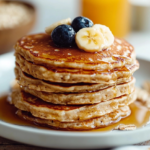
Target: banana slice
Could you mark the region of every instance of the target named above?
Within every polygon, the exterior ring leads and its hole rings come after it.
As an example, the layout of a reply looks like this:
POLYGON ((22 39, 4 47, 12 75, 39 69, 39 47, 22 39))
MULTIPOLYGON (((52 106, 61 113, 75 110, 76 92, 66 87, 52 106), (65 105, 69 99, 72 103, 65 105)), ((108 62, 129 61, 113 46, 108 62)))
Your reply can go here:
POLYGON ((45 32, 48 34, 52 34, 51 33, 53 30, 54 29, 58 26, 64 24, 71 25, 71 18, 66 18, 68 19, 64 19, 59 21, 55 23, 54 23, 48 27, 45 28, 45 32))
POLYGON ((90 52, 96 52, 101 51, 104 46, 104 37, 102 33, 95 29, 91 27, 92 28, 83 28, 78 31, 75 38, 76 43, 79 48, 85 51, 90 52))
POLYGON ((104 25, 99 24, 95 24, 92 28, 93 28, 99 31, 103 34, 105 41, 104 47, 102 48, 107 48, 111 46, 114 42, 114 37, 112 33, 108 27, 104 25))

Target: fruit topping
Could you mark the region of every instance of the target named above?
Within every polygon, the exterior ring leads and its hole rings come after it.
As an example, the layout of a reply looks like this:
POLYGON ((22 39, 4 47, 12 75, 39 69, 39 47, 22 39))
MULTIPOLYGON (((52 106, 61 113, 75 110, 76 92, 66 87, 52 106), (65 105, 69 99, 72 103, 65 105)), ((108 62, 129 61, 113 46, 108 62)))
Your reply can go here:
POLYGON ((75 32, 73 28, 69 25, 64 24, 62 25, 57 26, 52 32, 51 35, 52 41, 53 39, 54 44, 60 47, 67 47, 72 46, 75 42, 75 32))
POLYGON ((83 50, 89 52, 97 52, 101 50, 102 50, 102 49, 104 46, 105 41, 104 38, 103 34, 99 31, 91 27, 92 28, 84 28, 79 30, 76 35, 75 40, 78 47, 83 50))
POLYGON ((60 47, 71 47, 75 45, 75 44, 81 49, 88 52, 98 52, 110 47, 114 42, 114 37, 112 33, 108 27, 104 25, 98 24, 93 25, 93 22, 89 19, 85 17, 79 16, 80 17, 76 17, 71 24, 71 19, 69 18, 65 19, 55 23, 50 26, 46 28, 45 32, 51 35, 51 39, 53 40, 54 44, 60 47))
POLYGON ((45 32, 50 35, 53 30, 58 26, 63 24, 70 25, 71 25, 71 19, 69 18, 65 19, 59 21, 55 23, 54 23, 48 27, 46 27, 45 32))
POLYGON ((104 46, 103 48, 107 48, 111 46, 112 45, 114 41, 114 37, 112 33, 108 27, 104 25, 99 24, 95 24, 92 28, 94 28, 101 32, 103 34, 104 38, 105 41, 104 46))
POLYGON ((92 27, 93 26, 93 22, 89 19, 85 17, 80 16, 78 17, 77 17, 72 21, 71 25, 76 32, 77 32, 81 29, 83 28, 92 27))

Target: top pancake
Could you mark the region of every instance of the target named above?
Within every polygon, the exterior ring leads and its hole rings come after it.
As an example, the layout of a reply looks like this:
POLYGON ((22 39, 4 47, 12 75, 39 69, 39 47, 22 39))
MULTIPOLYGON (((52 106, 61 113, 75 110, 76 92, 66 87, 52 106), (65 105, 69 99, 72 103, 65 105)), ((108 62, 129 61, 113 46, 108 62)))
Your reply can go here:
POLYGON ((114 44, 109 48, 107 49, 103 49, 102 51, 93 53, 86 52, 77 48, 78 47, 68 48, 64 48, 56 47, 50 37, 50 36, 44 33, 40 33, 42 34, 29 35, 22 38, 17 42, 15 46, 16 52, 23 56, 27 61, 34 62, 34 64, 39 64, 45 66, 72 68, 76 68, 88 70, 94 70, 99 69, 106 70, 124 66, 128 64, 132 64, 135 63, 135 54, 133 46, 129 44, 129 43, 122 39, 115 38, 114 44))

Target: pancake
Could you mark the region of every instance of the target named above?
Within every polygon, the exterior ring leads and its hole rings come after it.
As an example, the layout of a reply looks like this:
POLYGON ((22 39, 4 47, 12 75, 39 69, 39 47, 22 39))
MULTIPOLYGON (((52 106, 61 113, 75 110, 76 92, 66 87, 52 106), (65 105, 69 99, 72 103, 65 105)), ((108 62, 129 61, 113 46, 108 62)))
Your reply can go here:
POLYGON ((35 117, 31 114, 31 113, 19 110, 16 113, 18 116, 28 121, 34 122, 34 123, 42 126, 46 126, 52 128, 60 129, 71 130, 88 130, 97 128, 104 127, 117 122, 121 120, 121 119, 126 117, 130 115, 131 112, 128 106, 123 106, 125 107, 121 107, 113 112, 97 118, 91 119, 85 121, 67 122, 61 122, 54 120, 48 120, 35 117))
POLYGON ((20 86, 12 89, 11 97, 12 99, 11 103, 18 109, 17 113, 20 117, 41 125, 46 125, 50 127, 68 130, 87 130, 107 126, 120 120, 121 118, 126 117, 130 114, 130 108, 127 106, 136 100, 136 94, 134 85, 136 80, 132 76, 135 71, 139 68, 139 62, 136 60, 134 48, 129 43, 122 39, 116 38, 114 39, 114 43, 108 48, 98 52, 91 53, 81 50, 75 46, 74 47, 66 48, 56 47, 52 41, 50 36, 42 32, 41 34, 29 35, 22 38, 16 43, 15 48, 16 65, 15 70, 16 78, 20 86))
POLYGON ((38 97, 43 100, 47 102, 54 103, 52 104, 70 105, 74 105, 91 104, 98 103, 102 102, 107 101, 116 97, 120 97, 119 96, 131 94, 134 90, 135 78, 133 78, 130 82, 122 84, 117 85, 103 89, 102 89, 98 91, 89 92, 81 93, 60 93, 62 94, 55 93, 51 93, 38 91, 30 89, 29 89, 26 87, 21 87, 22 90, 35 96, 38 97))
POLYGON ((56 47, 50 38, 51 37, 47 34, 43 33, 41 34, 29 35, 22 38, 17 42, 15 46, 16 54, 19 54, 24 57, 27 61, 32 62, 37 65, 42 65, 46 67, 50 67, 52 66, 54 67, 71 68, 89 70, 111 70, 114 68, 123 67, 123 66, 127 65, 136 64, 135 53, 133 46, 129 44, 129 43, 122 39, 115 38, 114 43, 111 47, 107 49, 103 49, 102 51, 95 53, 89 53, 81 50, 76 47, 72 48, 61 48, 56 47))
POLYGON ((117 97, 108 101, 96 104, 90 105, 75 105, 77 106, 72 105, 68 106, 64 105, 57 105, 45 102, 38 98, 28 93, 23 92, 25 91, 20 91, 19 89, 17 90, 13 90, 11 95, 12 99, 12 104, 19 109, 25 111, 30 112, 33 116, 38 117, 44 119, 56 120, 62 122, 69 122, 82 121, 94 118, 99 117, 112 112, 118 109, 123 106, 128 105, 133 102, 135 101, 136 97, 135 91, 130 94, 117 97))
POLYGON ((132 77, 128 78, 121 78, 117 79, 116 83, 107 84, 93 83, 77 83, 73 84, 65 83, 59 83, 53 82, 42 80, 35 78, 32 76, 21 71, 20 67, 17 65, 16 64, 15 71, 16 79, 17 79, 20 86, 24 86, 28 88, 29 89, 44 92, 61 93, 72 93, 85 92, 96 91, 113 86, 119 84, 126 83, 132 80, 132 77))
POLYGON ((136 63, 131 65, 127 65, 122 68, 115 68, 112 70, 100 71, 102 70, 93 70, 93 71, 73 69, 63 68, 54 68, 50 67, 46 68, 46 67, 39 65, 34 64, 36 63, 32 63, 24 59, 21 55, 17 54, 16 55, 16 64, 17 66, 18 64, 22 71, 36 78, 53 82, 72 83, 84 82, 89 83, 98 83, 105 84, 114 83, 116 82, 118 78, 129 78, 133 73, 135 71, 139 68, 139 65, 137 61, 136 63))

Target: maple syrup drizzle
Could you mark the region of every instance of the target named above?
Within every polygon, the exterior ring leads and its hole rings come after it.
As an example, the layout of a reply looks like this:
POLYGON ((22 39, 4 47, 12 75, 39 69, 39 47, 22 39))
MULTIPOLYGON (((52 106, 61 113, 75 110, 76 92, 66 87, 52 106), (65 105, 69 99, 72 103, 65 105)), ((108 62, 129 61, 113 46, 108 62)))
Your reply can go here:
MULTIPOLYGON (((120 121, 116 123, 103 128, 96 129, 88 131, 89 132, 97 132, 110 131, 114 129, 114 128, 120 124, 124 124, 128 125, 129 124, 133 124, 138 128, 142 127, 149 123, 150 119, 150 111, 144 106, 140 103, 138 102, 136 102, 130 105, 131 112, 131 115, 125 118, 124 118, 120 121)), ((5 122, 17 125, 26 126, 42 129, 46 129, 53 130, 55 129, 50 129, 52 128, 38 126, 33 123, 27 121, 18 117, 15 113, 17 110, 17 108, 16 108, 7 101, 7 95, 0 97, 0 120, 4 121, 5 122)))
POLYGON ((0 98, 0 120, 4 121, 5 122, 17 125, 29 126, 36 127, 35 125, 22 119, 18 117, 15 113, 17 110, 17 108, 16 108, 7 101, 7 97, 9 96, 6 95, 1 97, 0 98))

